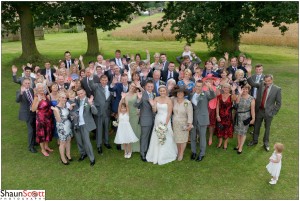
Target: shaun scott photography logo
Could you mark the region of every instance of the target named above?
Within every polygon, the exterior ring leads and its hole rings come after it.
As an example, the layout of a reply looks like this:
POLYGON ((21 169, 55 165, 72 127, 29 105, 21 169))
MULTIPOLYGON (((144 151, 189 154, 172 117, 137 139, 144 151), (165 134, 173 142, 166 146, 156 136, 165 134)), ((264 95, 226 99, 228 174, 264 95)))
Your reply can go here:
POLYGON ((0 190, 0 200, 45 200, 45 190, 0 190))

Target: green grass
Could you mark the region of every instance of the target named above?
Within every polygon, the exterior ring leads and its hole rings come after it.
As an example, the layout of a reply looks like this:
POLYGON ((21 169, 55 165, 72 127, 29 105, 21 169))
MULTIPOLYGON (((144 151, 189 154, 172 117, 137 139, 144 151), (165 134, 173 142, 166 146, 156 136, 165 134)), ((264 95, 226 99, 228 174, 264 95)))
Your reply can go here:
MULTIPOLYGON (((283 154, 282 170, 278 184, 274 186, 268 184, 270 177, 265 167, 271 154, 264 151, 262 147, 262 136, 260 136, 258 145, 254 147, 244 147, 243 154, 238 155, 232 150, 236 143, 236 137, 230 139, 227 151, 216 148, 217 139, 214 135, 213 146, 208 147, 205 159, 199 163, 190 160, 190 146, 188 146, 182 162, 177 161, 161 166, 145 163, 140 160, 138 152, 129 160, 124 159, 123 154, 115 149, 111 150, 104 149, 104 153, 101 157, 97 153, 94 139, 92 143, 97 162, 92 169, 89 165, 89 161, 77 162, 79 155, 75 141, 72 142, 72 155, 75 160, 68 166, 63 166, 59 159, 58 148, 54 139, 50 144, 55 150, 48 159, 40 154, 32 154, 27 151, 27 133, 25 123, 18 120, 18 105, 15 101, 15 92, 20 86, 12 82, 11 67, 13 60, 21 55, 21 42, 2 43, 2 148, 2 170, 1 189, 46 189, 46 199, 187 199, 299 199, 299 173, 298 110, 298 50, 293 48, 252 45, 241 45, 241 51, 251 55, 254 64, 261 62, 264 66, 264 72, 274 74, 276 84, 282 87, 282 108, 273 121, 271 129, 270 146, 277 142, 282 142, 286 148, 283 154)), ((106 59, 113 57, 115 49, 121 49, 123 54, 140 52, 145 58, 145 49, 149 49, 152 57, 154 52, 167 52, 169 60, 175 60, 175 56, 181 55, 184 43, 174 42, 128 41, 100 40, 101 51, 106 59)), ((86 52, 86 33, 67 34, 59 33, 46 35, 44 40, 36 42, 40 53, 53 61, 57 61, 63 58, 64 51, 69 50, 75 58, 86 52)), ((196 43, 191 47, 204 62, 209 56, 205 43, 196 43)), ((84 58, 85 63, 96 58, 84 58)), ((252 138, 248 134, 246 143, 252 138)), ((112 144, 115 137, 111 136, 110 140, 112 144)), ((21 62, 16 64, 21 67, 21 62)))

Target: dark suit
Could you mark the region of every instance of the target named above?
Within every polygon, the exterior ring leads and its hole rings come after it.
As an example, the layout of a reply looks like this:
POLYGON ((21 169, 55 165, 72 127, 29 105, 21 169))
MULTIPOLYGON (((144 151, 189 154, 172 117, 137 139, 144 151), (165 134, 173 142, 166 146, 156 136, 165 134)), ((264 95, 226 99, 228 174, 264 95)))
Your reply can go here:
MULTIPOLYGON (((91 162, 95 159, 91 142, 90 141, 89 133, 96 128, 96 125, 93 118, 92 114, 96 115, 97 114, 97 110, 95 106, 93 104, 92 106, 88 103, 88 99, 86 97, 85 99, 83 107, 83 114, 84 124, 79 126, 79 131, 75 132, 75 136, 80 154, 83 155, 87 154, 91 162)), ((80 99, 77 99, 76 102, 77 107, 80 109, 80 99)), ((80 119, 79 122, 80 124, 80 119)))
POLYGON ((160 96, 158 89, 159 86, 161 85, 165 85, 165 82, 161 80, 159 80, 158 86, 157 84, 152 78, 154 85, 153 93, 155 93, 155 96, 160 96))
POLYGON ((96 83, 95 84, 93 80, 90 80, 89 84, 94 94, 94 102, 96 107, 98 111, 96 121, 97 128, 96 133, 97 148, 100 148, 102 145, 102 137, 104 132, 104 142, 105 144, 109 144, 109 123, 111 112, 111 102, 113 97, 110 92, 108 99, 107 97, 107 100, 105 94, 105 89, 102 87, 100 83, 96 83))
MULTIPOLYGON (((19 103, 20 103, 19 116, 19 120, 24 121, 25 121, 27 125, 28 135, 28 148, 32 148, 34 147, 36 132, 36 113, 31 111, 30 108, 31 107, 29 99, 25 92, 24 91, 22 95, 20 92, 20 90, 19 89, 16 93, 16 102, 19 103)), ((32 101, 33 101, 34 95, 34 93, 32 89, 30 87, 29 91, 32 97, 32 101)))
POLYGON ((173 71, 173 76, 168 78, 169 70, 167 71, 163 71, 161 74, 161 80, 165 82, 166 84, 168 80, 172 78, 176 81, 176 83, 178 82, 179 78, 179 73, 175 71, 173 71))
POLYGON ((202 75, 203 79, 205 77, 209 74, 213 74, 214 77, 219 77, 218 73, 213 71, 212 71, 209 73, 206 72, 206 67, 203 71, 202 75))
MULTIPOLYGON (((120 70, 120 73, 123 74, 125 68, 128 72, 129 68, 129 66, 128 65, 124 65, 122 62, 122 57, 121 59, 121 63, 123 68, 120 68, 121 72, 120 70)), ((118 65, 116 61, 116 58, 113 58, 109 60, 115 62, 116 65, 118 65)), ((126 60, 128 61, 127 58, 126 60)))
MULTIPOLYGON (((111 88, 110 86, 109 90, 112 92, 115 92, 116 93, 116 97, 112 100, 112 112, 114 113, 118 113, 118 109, 119 103, 122 97, 121 96, 122 92, 124 92, 123 86, 123 84, 121 83, 117 83, 111 88)), ((129 85, 127 85, 127 90, 125 92, 128 92, 129 88, 129 85)))
POLYGON ((166 63, 162 62, 161 61, 162 67, 161 71, 164 72, 162 71, 167 71, 168 70, 169 62, 168 61, 164 62, 166 63))
POLYGON ((67 61, 66 60, 62 61, 65 63, 65 68, 69 70, 70 67, 73 63, 74 65, 74 59, 71 59, 71 63, 69 67, 68 66, 67 61))
POLYGON ((271 122, 273 118, 273 116, 277 114, 281 106, 281 88, 273 84, 270 86, 269 93, 268 93, 264 107, 264 109, 260 108, 265 88, 264 82, 256 83, 253 81, 252 77, 251 77, 247 79, 248 83, 253 87, 257 87, 258 89, 257 93, 257 97, 255 101, 255 114, 256 112, 254 130, 253 142, 256 143, 258 142, 258 139, 262 122, 264 119, 265 125, 265 131, 263 141, 265 146, 269 146, 269 137, 271 122))
MULTIPOLYGON (((13 75, 13 82, 17 83, 18 84, 22 85, 22 83, 25 78, 26 77, 21 77, 17 78, 16 75, 13 75)), ((35 78, 29 77, 30 81, 30 88, 35 88, 35 78)))
MULTIPOLYGON (((54 72, 55 74, 56 70, 51 68, 50 68, 52 82, 56 81, 55 80, 54 72)), ((41 73, 44 77, 46 74, 46 69, 42 69, 41 72, 41 73)))

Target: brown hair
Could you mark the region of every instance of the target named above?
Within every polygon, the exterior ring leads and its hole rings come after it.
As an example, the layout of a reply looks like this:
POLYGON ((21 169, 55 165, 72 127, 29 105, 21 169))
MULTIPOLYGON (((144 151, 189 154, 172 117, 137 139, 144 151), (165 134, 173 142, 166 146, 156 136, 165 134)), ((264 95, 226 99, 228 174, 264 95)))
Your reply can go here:
POLYGON ((248 84, 245 85, 241 88, 246 88, 250 91, 251 90, 251 86, 248 84))

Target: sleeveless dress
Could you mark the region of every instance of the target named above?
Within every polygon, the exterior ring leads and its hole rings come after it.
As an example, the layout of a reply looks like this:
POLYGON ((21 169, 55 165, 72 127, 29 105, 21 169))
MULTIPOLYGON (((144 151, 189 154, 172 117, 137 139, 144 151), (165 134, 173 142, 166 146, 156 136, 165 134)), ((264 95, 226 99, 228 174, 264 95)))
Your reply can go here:
MULTIPOLYGON (((140 139, 141 133, 141 126, 139 124, 139 117, 138 113, 137 108, 134 107, 135 101, 136 103, 137 96, 136 94, 129 98, 128 99, 128 107, 130 108, 129 113, 129 121, 132 128, 134 132, 136 137, 139 139, 140 139)), ((136 143, 132 143, 132 152, 140 152, 140 142, 134 142, 136 143)))
POLYGON ((242 135, 246 135, 249 127, 249 124, 245 126, 243 122, 245 120, 249 118, 251 113, 250 114, 251 106, 251 102, 254 98, 251 96, 249 96, 248 99, 245 99, 241 97, 240 101, 238 104, 238 108, 236 113, 237 117, 237 121, 235 123, 234 129, 234 133, 242 135))
POLYGON ((69 114, 69 110, 65 107, 63 108, 59 108, 61 107, 55 106, 59 109, 60 119, 61 117, 61 122, 57 122, 56 125, 59 138, 60 141, 66 141, 67 139, 72 137, 71 122, 68 118, 69 114))
MULTIPOLYGON (((270 163, 266 166, 267 170, 271 175, 272 176, 277 178, 277 181, 280 174, 281 166, 282 165, 281 162, 282 154, 280 153, 278 154, 277 154, 280 159, 281 160, 277 163, 269 162, 270 163)), ((270 158, 271 159, 277 160, 276 154, 275 150, 270 158)))
POLYGON ((129 122, 129 117, 128 113, 123 114, 121 113, 120 112, 119 119, 118 127, 116 135, 114 142, 116 144, 126 144, 136 142, 139 140, 135 135, 135 134, 129 122))
MULTIPOLYGON (((167 126, 168 130, 166 136, 166 140, 164 144, 162 146, 160 143, 157 135, 155 131, 155 129, 153 129, 151 138, 149 148, 147 152, 146 158, 148 162, 152 162, 153 164, 157 164, 162 165, 173 161, 176 160, 177 154, 177 146, 174 140, 173 132, 172 129, 170 121, 169 121, 167 126)), ((160 124, 160 122, 166 123, 165 122, 167 117, 168 111, 168 106, 167 104, 163 104, 157 103, 157 113, 155 119, 154 128, 160 124)))
POLYGON ((51 109, 50 101, 46 100, 41 100, 38 105, 36 115, 36 141, 37 143, 48 142, 52 140, 53 123, 52 120, 52 113, 53 113, 51 109))
POLYGON ((225 138, 225 139, 234 137, 233 136, 233 129, 232 114, 232 110, 231 112, 232 105, 231 96, 228 96, 227 100, 224 102, 222 98, 222 94, 220 94, 217 98, 219 102, 219 114, 221 121, 220 123, 222 124, 224 128, 222 129, 220 129, 217 125, 216 128, 216 134, 218 138, 225 138))

